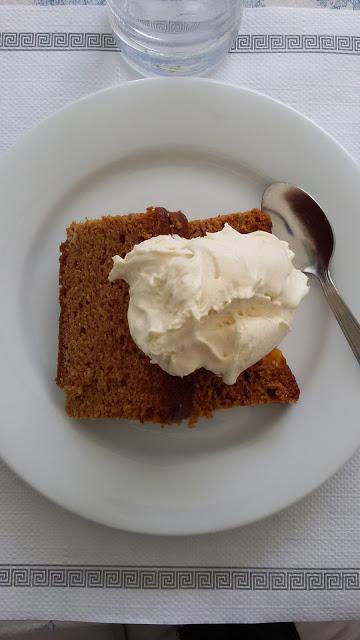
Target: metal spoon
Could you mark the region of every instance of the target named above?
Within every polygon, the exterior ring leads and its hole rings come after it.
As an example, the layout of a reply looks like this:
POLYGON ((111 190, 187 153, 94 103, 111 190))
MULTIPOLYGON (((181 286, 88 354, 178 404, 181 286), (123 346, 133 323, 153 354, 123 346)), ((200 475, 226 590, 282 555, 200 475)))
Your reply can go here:
POLYGON ((360 364, 360 326, 355 318, 337 291, 329 272, 329 264, 335 247, 335 237, 331 226, 325 214, 319 205, 311 196, 301 189, 288 184, 279 182, 272 184, 264 190, 262 201, 262 210, 269 214, 272 218, 274 226, 274 233, 280 238, 288 241, 291 248, 295 253, 294 265, 305 273, 318 278, 328 302, 355 356, 360 364))

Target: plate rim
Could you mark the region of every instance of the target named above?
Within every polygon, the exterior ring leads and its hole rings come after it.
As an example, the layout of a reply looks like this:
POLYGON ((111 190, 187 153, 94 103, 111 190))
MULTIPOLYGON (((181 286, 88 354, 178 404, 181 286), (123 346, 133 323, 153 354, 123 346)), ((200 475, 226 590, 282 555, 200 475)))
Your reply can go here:
POLYGON ((203 77, 176 77, 172 78, 160 77, 148 77, 125 81, 122 85, 104 88, 81 97, 63 106, 59 109, 47 116, 39 123, 20 136, 16 142, 0 156, 0 175, 3 168, 7 162, 11 161, 11 156, 17 152, 19 147, 28 142, 41 131, 63 114, 68 113, 85 103, 93 100, 102 95, 127 90, 130 86, 162 84, 166 85, 177 84, 195 84, 213 85, 221 87, 224 89, 233 89, 257 96, 264 100, 282 107, 288 111, 292 112, 320 131, 337 146, 360 171, 360 164, 347 148, 322 126, 316 122, 309 116, 280 100, 260 91, 245 86, 241 84, 237 85, 220 80, 203 77))

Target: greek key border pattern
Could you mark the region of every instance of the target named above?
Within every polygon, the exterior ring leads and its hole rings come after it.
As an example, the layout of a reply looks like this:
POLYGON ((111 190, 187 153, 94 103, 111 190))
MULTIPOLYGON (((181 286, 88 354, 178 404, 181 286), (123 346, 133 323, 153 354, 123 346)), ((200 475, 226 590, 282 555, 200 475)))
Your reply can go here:
POLYGON ((112 33, 92 32, 0 32, 0 50, 15 51, 39 50, 42 51, 92 51, 96 50, 105 51, 115 51, 119 50, 112 33))
POLYGON ((240 34, 236 39, 230 53, 260 53, 264 52, 273 53, 287 53, 302 52, 348 54, 360 54, 360 36, 341 35, 303 34, 240 34))
POLYGON ((37 565, 0 565, 0 587, 15 588, 27 587, 34 588, 42 587, 53 588, 80 588, 166 590, 217 590, 250 591, 347 591, 360 590, 360 569, 348 569, 256 568, 223 568, 179 567, 79 566, 37 565))
MULTIPOLYGON (((301 34, 242 34, 237 36, 234 45, 229 52, 233 54, 240 53, 315 53, 360 55, 360 36, 341 35, 301 34)), ((78 32, 0 32, 0 50, 11 51, 118 51, 119 47, 111 33, 89 32, 84 33, 78 32)))

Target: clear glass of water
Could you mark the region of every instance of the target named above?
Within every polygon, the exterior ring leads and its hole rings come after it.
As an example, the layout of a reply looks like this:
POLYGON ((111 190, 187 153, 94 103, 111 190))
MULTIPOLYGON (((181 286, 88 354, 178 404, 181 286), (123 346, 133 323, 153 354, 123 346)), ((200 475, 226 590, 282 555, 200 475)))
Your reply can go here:
POLYGON ((160 75, 182 76, 187 75, 203 75, 210 71, 224 56, 232 45, 237 34, 242 14, 242 0, 107 0, 112 28, 117 39, 123 55, 127 62, 143 75, 151 76, 160 75))

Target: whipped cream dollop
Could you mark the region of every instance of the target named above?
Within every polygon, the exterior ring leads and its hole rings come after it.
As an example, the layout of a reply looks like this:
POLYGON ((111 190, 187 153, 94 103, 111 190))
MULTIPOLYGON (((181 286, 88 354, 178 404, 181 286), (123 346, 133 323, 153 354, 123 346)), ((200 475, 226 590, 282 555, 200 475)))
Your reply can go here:
POLYGON ((293 266, 293 254, 288 245, 270 233, 259 231, 242 235, 226 223, 221 231, 188 240, 179 236, 161 235, 142 242, 123 258, 115 255, 109 280, 125 279, 129 285, 130 298, 128 312, 128 322, 131 335, 137 346, 165 371, 174 376, 185 376, 202 367, 222 377, 224 382, 230 385, 235 382, 240 373, 263 357, 279 344, 290 329, 296 309, 308 290, 307 277, 293 266))

